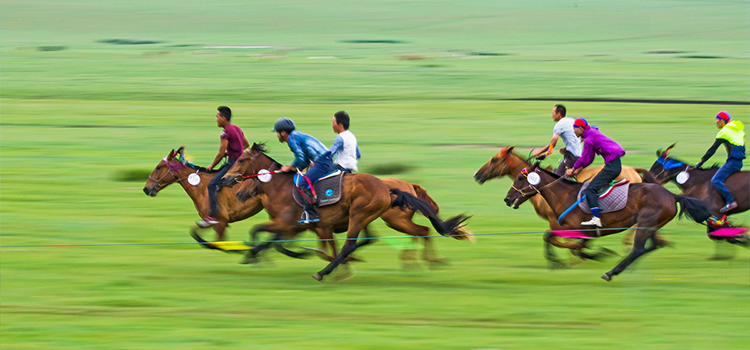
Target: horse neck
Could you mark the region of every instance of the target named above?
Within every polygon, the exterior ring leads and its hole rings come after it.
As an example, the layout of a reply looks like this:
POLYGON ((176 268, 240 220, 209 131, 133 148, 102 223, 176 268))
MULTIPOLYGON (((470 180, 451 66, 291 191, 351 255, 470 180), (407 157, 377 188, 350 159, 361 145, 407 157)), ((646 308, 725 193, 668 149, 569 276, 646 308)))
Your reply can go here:
POLYGON ((187 182, 187 177, 194 172, 191 168, 186 166, 182 167, 176 172, 182 180, 178 182, 192 200, 196 209, 200 212, 202 216, 208 215, 208 193, 207 189, 208 183, 213 179, 213 174, 209 173, 199 173, 201 180, 199 184, 195 186, 191 185, 187 182))
POLYGON ((670 180, 676 184, 678 188, 684 192, 702 187, 713 187, 710 181, 715 174, 719 169, 710 168, 712 169, 694 169, 687 171, 690 176, 688 180, 684 184, 680 184, 676 182, 676 177, 670 180))
POLYGON ((294 185, 293 180, 294 173, 281 173, 273 175, 271 181, 267 182, 261 182, 260 185, 261 190, 266 194, 268 198, 285 198, 285 196, 291 196, 291 191, 290 187, 294 185))
POLYGON ((530 166, 530 164, 526 162, 523 158, 519 156, 514 153, 511 153, 508 158, 513 158, 513 160, 518 163, 515 167, 511 167, 506 161, 511 170, 508 174, 508 175, 511 179, 515 179, 521 172, 524 168, 526 168, 530 166))
POLYGON ((573 183, 569 183, 564 180, 561 180, 556 183, 549 185, 553 182, 558 180, 550 175, 544 174, 544 179, 548 180, 545 185, 537 188, 539 192, 545 199, 555 214, 559 216, 562 212, 572 205, 577 201, 577 195, 583 184, 573 183))

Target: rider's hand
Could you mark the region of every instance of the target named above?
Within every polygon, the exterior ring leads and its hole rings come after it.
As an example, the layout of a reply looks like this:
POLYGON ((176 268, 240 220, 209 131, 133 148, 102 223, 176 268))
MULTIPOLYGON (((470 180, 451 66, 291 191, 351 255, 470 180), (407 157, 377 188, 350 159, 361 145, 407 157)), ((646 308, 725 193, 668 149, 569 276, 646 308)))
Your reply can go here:
POLYGON ((574 170, 576 169, 571 168, 567 168, 566 171, 566 175, 567 177, 571 177, 576 173, 578 173, 574 170))
POLYGON ((211 165, 206 168, 209 172, 213 170, 213 165, 211 165))
POLYGON ((295 170, 295 167, 290 165, 283 165, 280 170, 282 172, 291 172, 295 170))

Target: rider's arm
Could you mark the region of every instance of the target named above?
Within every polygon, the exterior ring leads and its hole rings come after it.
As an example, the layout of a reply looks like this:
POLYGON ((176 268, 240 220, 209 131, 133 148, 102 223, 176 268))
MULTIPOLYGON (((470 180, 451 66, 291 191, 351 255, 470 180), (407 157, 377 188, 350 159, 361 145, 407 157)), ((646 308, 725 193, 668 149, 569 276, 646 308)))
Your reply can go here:
POLYGON ((579 170, 586 167, 592 163, 594 159, 595 155, 594 148, 590 141, 585 140, 583 150, 580 158, 576 162, 573 167, 573 169, 577 169, 579 170))
POLYGON ((707 151, 701 159, 699 163, 696 165, 700 165, 704 163, 713 156, 716 151, 721 144, 729 142, 725 139, 721 139, 717 138, 710 148, 707 151))
POLYGON ((295 157, 291 164, 292 167, 299 169, 306 169, 309 165, 309 161, 306 160, 306 157, 301 145, 296 138, 289 137, 287 141, 291 151, 294 153, 295 157))
POLYGON ((361 158, 361 155, 360 150, 357 144, 356 149, 356 158, 359 159, 361 158))
POLYGON ((338 152, 343 148, 344 144, 343 138, 339 135, 337 135, 332 145, 329 150, 332 156, 337 154, 336 153, 338 152))
POLYGON ((225 157, 228 145, 228 140, 222 138, 221 140, 220 149, 215 158, 211 164, 207 169, 210 171, 225 157))
POLYGON ((539 150, 535 151, 533 155, 536 157, 545 152, 551 149, 554 149, 559 138, 559 134, 554 134, 548 146, 539 150))
POLYGON ((243 146, 243 150, 249 148, 250 146, 249 142, 243 133, 242 138, 243 146))

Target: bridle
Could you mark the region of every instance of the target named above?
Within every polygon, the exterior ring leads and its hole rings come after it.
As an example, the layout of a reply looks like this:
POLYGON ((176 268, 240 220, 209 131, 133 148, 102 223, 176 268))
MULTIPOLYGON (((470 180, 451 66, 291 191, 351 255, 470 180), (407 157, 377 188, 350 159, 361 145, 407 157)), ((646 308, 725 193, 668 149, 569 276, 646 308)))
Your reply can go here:
MULTIPOLYGON (((529 184, 528 183, 528 187, 532 189, 534 191, 525 192, 521 189, 518 188, 513 185, 511 187, 519 193, 523 197, 527 197, 533 195, 538 194, 542 195, 540 191, 548 187, 553 185, 558 182, 564 179, 562 176, 557 179, 550 182, 541 187, 537 188, 536 186, 529 184)), ((523 175, 527 177, 528 173, 525 168, 522 172, 523 175)))
POLYGON ((176 182, 180 182, 185 180, 185 178, 180 177, 179 174, 175 174, 180 168, 185 165, 181 163, 175 164, 171 164, 166 157, 163 159, 168 166, 168 171, 158 179, 156 179, 149 175, 149 180, 156 182, 154 186, 157 191, 171 184, 176 182), (172 175, 174 180, 168 183, 162 185, 161 182, 167 175, 172 175))

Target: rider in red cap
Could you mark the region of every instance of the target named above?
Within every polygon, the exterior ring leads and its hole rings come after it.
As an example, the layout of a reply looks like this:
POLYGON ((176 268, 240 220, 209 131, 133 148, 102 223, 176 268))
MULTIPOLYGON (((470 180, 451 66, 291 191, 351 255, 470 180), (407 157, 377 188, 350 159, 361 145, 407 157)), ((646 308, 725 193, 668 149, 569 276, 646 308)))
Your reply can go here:
POLYGON ((717 114, 715 121, 716 125, 720 130, 717 135, 714 143, 696 165, 696 167, 700 167, 704 163, 712 156, 720 145, 724 144, 727 150, 728 157, 724 165, 716 172, 711 181, 713 185, 725 200, 726 205, 719 210, 722 214, 737 208, 738 205, 727 188, 724 182, 730 175, 741 170, 743 166, 743 160, 745 157, 745 135, 743 122, 737 121, 732 121, 729 112, 723 110, 717 114))
POLYGON ((582 118, 579 118, 574 121, 574 128, 575 134, 584 140, 582 155, 574 165, 572 169, 567 169, 566 176, 572 176, 593 162, 595 155, 599 154, 604 158, 605 164, 603 168, 591 181, 583 194, 586 195, 586 199, 593 215, 592 219, 581 223, 581 225, 602 227, 599 213, 598 200, 598 192, 606 185, 616 178, 621 173, 621 162, 620 158, 625 155, 624 149, 614 141, 605 136, 596 128, 591 128, 586 120, 582 118))

